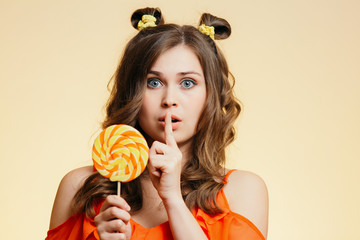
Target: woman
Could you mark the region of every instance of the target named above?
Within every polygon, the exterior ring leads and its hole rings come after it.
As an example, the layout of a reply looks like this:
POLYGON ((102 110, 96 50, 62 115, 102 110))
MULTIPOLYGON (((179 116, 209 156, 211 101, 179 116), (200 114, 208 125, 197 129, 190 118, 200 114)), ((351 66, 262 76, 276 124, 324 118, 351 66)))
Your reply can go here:
POLYGON ((224 57, 214 40, 227 38, 231 31, 228 21, 206 14, 202 15, 199 28, 185 25, 165 24, 159 9, 146 8, 135 11, 131 18, 132 25, 140 31, 127 45, 114 78, 114 83, 107 107, 107 115, 103 124, 104 128, 116 124, 127 124, 135 127, 143 133, 150 147, 148 169, 137 179, 128 183, 123 183, 121 197, 117 197, 115 184, 95 173, 92 166, 74 170, 65 176, 60 184, 54 205, 47 239, 254 239, 265 239, 267 232, 268 200, 266 187, 262 179, 253 173, 242 171, 230 171, 224 168, 225 160, 225 148, 233 141, 235 132, 233 124, 240 112, 240 106, 233 94, 233 88, 229 71, 224 57))

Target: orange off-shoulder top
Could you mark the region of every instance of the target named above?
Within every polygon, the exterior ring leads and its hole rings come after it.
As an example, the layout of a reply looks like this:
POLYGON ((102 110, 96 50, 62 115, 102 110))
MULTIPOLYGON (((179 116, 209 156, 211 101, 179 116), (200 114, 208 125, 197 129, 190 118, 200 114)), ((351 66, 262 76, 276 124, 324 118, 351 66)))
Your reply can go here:
MULTIPOLYGON (((219 192, 217 198, 217 202, 224 212, 215 216, 209 215, 200 209, 194 209, 192 213, 206 235, 208 239, 215 240, 233 239, 242 240, 265 240, 264 236, 252 222, 243 216, 230 210, 226 197, 222 188, 219 192)), ((96 227, 93 219, 86 218, 85 214, 79 214, 70 217, 62 224, 48 231, 47 236, 45 240, 100 240, 100 239, 96 231, 96 227)), ((169 240, 173 239, 169 223, 169 221, 149 229, 144 227, 131 219, 130 220, 132 231, 131 239, 160 240, 169 240)), ((100 212, 102 202, 94 206, 96 213, 100 212)), ((233 171, 231 169, 226 175, 223 181, 227 183, 228 178, 233 171)))

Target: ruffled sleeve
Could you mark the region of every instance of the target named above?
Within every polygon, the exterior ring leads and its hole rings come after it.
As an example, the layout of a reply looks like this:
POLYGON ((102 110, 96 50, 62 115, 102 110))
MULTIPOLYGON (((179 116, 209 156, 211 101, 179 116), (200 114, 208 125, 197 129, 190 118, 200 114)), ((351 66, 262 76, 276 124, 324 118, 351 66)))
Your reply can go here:
POLYGON ((79 214, 73 216, 68 219, 62 224, 48 231, 47 236, 45 240, 65 240, 63 239, 72 240, 98 240, 100 239, 97 234, 95 225, 93 220, 88 218, 83 214, 79 214))
POLYGON ((223 190, 218 193, 217 201, 220 207, 221 206, 224 212, 215 216, 209 215, 200 209, 194 210, 193 213, 196 219, 206 235, 207 235, 208 239, 215 240, 229 239, 230 240, 265 240, 264 236, 252 222, 243 216, 239 214, 232 212, 229 208, 223 190))
MULTIPOLYGON (((82 214, 77 214, 70 217, 65 222, 58 226, 48 231, 47 236, 45 240, 65 240, 63 239, 72 240, 101 240, 97 233, 95 224, 93 219, 86 217, 85 213, 80 213, 82 214)), ((94 201, 93 209, 94 208, 96 214, 98 214, 102 205, 105 200, 94 201)))

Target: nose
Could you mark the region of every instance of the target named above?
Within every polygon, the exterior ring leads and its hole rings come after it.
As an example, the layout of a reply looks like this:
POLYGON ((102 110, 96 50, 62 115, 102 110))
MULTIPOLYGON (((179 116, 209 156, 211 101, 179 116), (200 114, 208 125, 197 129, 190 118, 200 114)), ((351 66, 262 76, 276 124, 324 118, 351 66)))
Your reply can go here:
POLYGON ((176 98, 176 91, 172 87, 168 86, 164 92, 163 94, 162 103, 162 107, 167 108, 171 107, 179 105, 178 104, 176 98))

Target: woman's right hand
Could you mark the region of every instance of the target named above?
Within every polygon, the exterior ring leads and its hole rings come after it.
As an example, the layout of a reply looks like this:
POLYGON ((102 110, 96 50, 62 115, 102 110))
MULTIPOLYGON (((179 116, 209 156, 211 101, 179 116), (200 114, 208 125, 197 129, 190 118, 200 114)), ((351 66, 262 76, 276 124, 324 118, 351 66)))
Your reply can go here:
POLYGON ((123 198, 116 195, 110 195, 106 197, 98 215, 94 217, 95 224, 97 228, 97 232, 101 240, 129 240, 131 236, 130 216, 129 211, 130 211, 130 207, 123 198))

